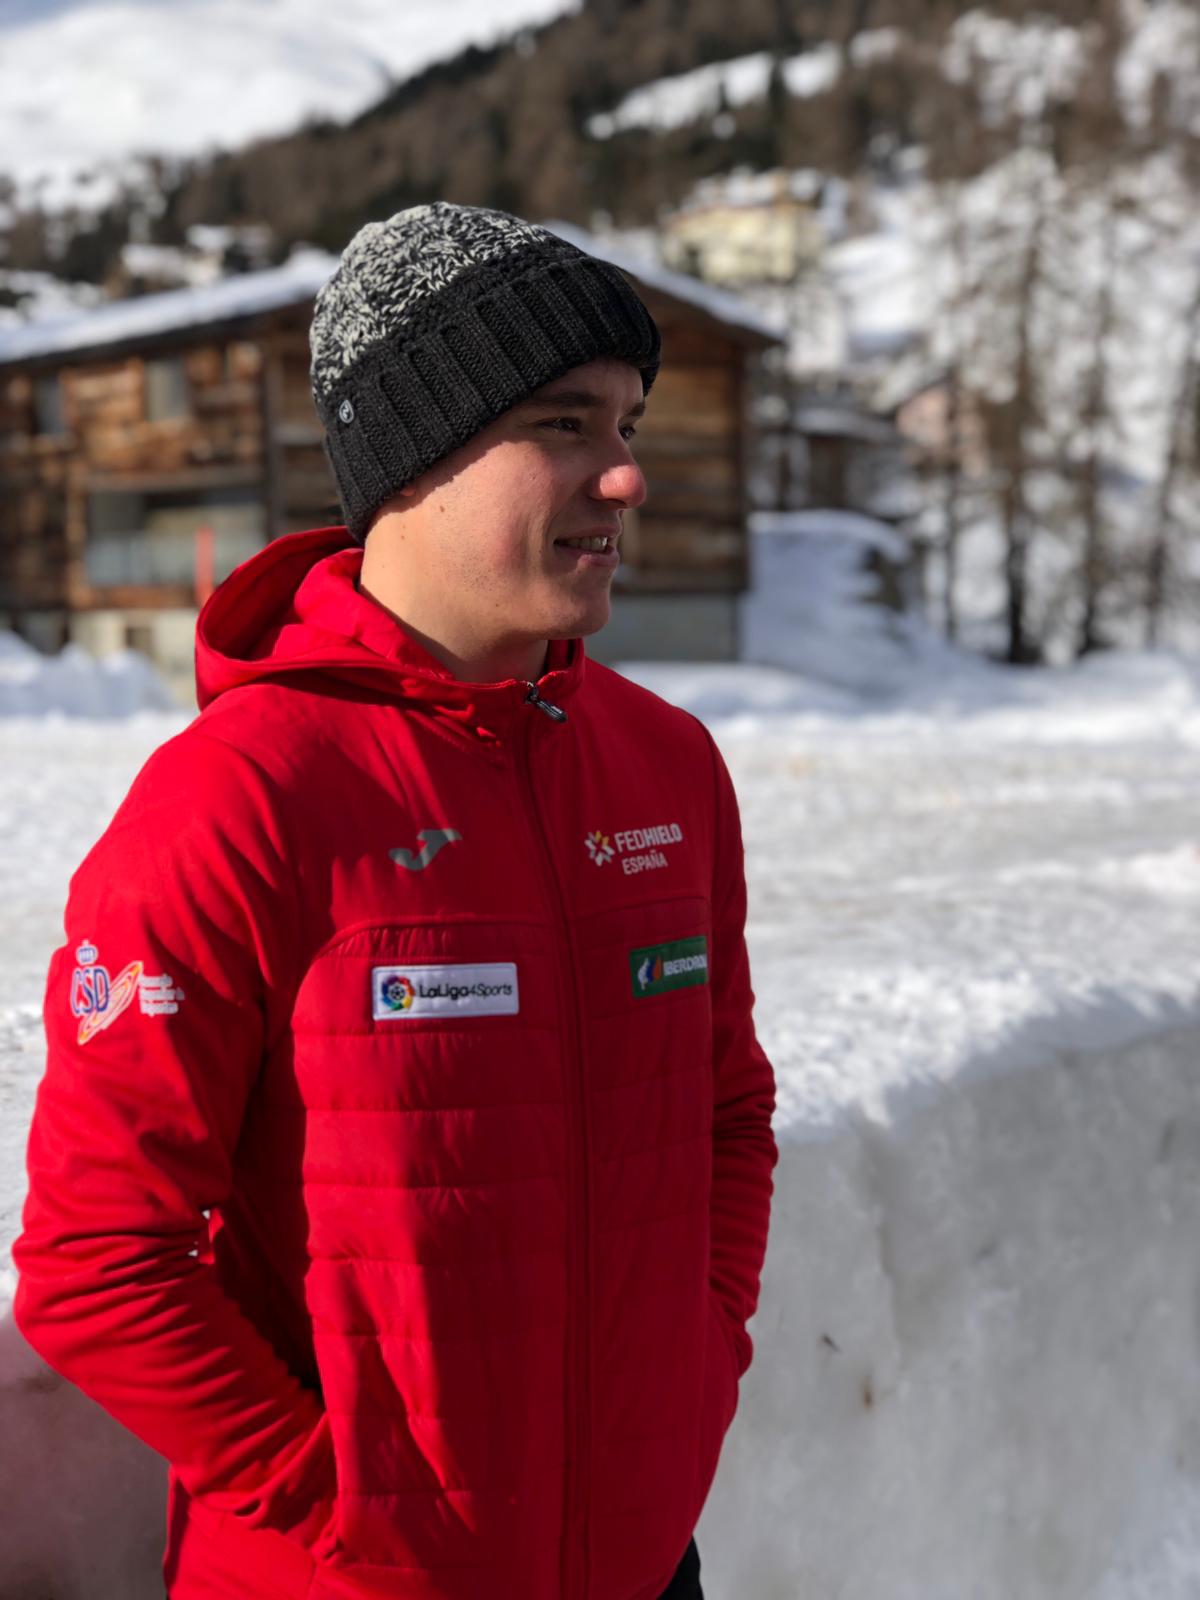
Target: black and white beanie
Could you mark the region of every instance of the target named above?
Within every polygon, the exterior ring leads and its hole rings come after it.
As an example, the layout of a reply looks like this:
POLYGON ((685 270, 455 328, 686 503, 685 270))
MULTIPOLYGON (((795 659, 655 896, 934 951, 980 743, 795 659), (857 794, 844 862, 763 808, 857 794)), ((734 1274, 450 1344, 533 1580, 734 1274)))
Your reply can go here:
POLYGON ((348 530, 361 543, 378 508, 404 486, 517 402, 571 368, 606 355, 624 359, 640 369, 645 394, 655 379, 660 357, 660 332, 643 303, 619 270, 547 231, 501 211, 434 202, 361 227, 347 246, 337 267, 316 298, 310 337, 312 387, 348 530))

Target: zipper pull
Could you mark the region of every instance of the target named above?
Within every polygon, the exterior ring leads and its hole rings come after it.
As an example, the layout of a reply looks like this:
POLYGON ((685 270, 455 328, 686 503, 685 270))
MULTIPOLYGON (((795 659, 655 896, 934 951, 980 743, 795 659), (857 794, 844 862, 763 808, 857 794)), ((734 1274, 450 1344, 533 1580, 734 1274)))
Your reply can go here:
POLYGON ((528 690, 524 703, 534 705, 557 723, 564 723, 567 719, 566 711, 540 697, 535 683, 529 682, 527 686, 528 690))

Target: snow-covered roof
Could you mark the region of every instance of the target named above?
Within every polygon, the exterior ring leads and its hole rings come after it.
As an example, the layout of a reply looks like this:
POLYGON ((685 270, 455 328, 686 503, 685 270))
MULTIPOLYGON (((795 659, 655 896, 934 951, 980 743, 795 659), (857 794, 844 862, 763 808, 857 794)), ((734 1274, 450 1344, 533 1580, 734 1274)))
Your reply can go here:
POLYGON ((717 321, 743 329, 773 343, 786 340, 786 329, 734 295, 682 273, 676 272, 613 241, 599 238, 573 224, 557 220, 549 220, 540 224, 577 247, 616 266, 648 287, 695 306, 717 321))
POLYGON ((223 278, 211 284, 134 297, 20 326, 0 329, 0 365, 147 339, 174 331, 240 319, 301 302, 314 295, 332 273, 338 258, 323 251, 308 248, 296 251, 283 266, 223 278))
MULTIPOLYGON (((321 250, 302 247, 279 267, 235 275, 207 284, 125 299, 19 326, 0 328, 0 366, 56 355, 74 354, 249 317, 302 302, 315 296, 337 265, 338 257, 321 250)), ((781 329, 734 296, 646 260, 567 223, 554 221, 541 224, 579 248, 616 265, 649 286, 698 308, 716 320, 774 342, 785 337, 781 329)))

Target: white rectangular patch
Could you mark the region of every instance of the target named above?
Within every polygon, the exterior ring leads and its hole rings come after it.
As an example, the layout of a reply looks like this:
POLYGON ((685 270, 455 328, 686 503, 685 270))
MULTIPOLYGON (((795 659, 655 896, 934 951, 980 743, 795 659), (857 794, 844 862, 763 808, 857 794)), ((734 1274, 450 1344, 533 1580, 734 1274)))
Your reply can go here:
POLYGON ((374 1020, 403 1020, 435 1016, 513 1015, 520 1011, 516 963, 475 964, 390 966, 372 968, 372 1013, 374 1020))

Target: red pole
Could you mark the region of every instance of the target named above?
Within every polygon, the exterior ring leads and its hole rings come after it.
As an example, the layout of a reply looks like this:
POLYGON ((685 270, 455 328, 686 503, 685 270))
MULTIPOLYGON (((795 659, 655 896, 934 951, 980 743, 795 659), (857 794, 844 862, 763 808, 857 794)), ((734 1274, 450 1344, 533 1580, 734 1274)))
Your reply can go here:
POLYGON ((197 606, 203 606, 212 593, 215 586, 214 574, 215 566, 214 529, 208 525, 197 527, 195 534, 194 585, 197 606))

